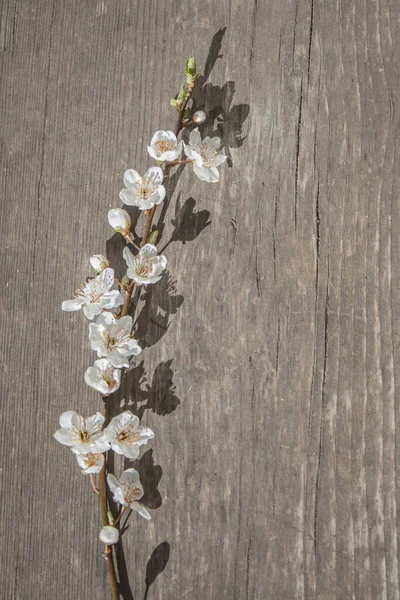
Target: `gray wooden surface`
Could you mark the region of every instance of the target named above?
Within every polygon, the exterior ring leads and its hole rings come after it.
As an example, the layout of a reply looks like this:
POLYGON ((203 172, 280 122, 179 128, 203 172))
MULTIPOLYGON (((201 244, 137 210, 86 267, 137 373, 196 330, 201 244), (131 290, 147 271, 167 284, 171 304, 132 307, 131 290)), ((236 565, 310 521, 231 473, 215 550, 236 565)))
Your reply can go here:
MULTIPOLYGON (((230 158, 219 185, 201 183, 188 169, 171 180, 168 212, 159 211, 170 275, 141 298, 136 309, 138 338, 145 348, 116 400, 121 407, 130 405, 157 434, 138 463, 153 519, 149 524, 133 513, 118 553, 125 600, 195 600, 399 599, 399 448, 396 426, 400 418, 399 90, 400 4, 397 0, 192 0, 3 0, 1 4, 1 390, 0 474, 1 480, 0 596, 2 600, 109 599, 106 571, 97 537, 100 524, 98 502, 70 452, 52 439, 61 412, 70 408, 89 415, 101 406, 98 394, 84 385, 83 372, 93 362, 84 315, 61 313, 61 305, 90 272, 88 256, 106 249, 121 273, 121 244, 107 224, 107 209, 118 206, 124 169, 134 166, 141 172, 152 164, 145 149, 155 129, 174 127, 175 114, 168 104, 182 80, 184 60, 195 52, 200 68, 207 61, 207 78, 199 99, 212 114, 206 131, 220 131, 230 158)), ((125 465, 116 461, 117 475, 125 465)))

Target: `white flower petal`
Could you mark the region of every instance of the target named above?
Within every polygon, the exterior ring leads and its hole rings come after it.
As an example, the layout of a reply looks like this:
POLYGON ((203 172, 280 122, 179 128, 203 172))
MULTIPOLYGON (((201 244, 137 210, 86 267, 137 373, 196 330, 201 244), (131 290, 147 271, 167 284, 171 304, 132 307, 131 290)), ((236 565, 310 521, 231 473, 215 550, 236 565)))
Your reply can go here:
POLYGON ((214 160, 214 166, 217 167, 224 163, 226 161, 227 157, 226 155, 220 154, 216 156, 214 160))
POLYGON ((115 308, 122 305, 124 301, 122 294, 117 290, 112 290, 104 294, 101 299, 101 307, 105 309, 110 309, 115 308))
POLYGON ((122 474, 120 478, 120 483, 121 485, 130 486, 135 486, 141 489, 143 489, 140 481, 140 477, 138 471, 133 468, 130 468, 125 470, 122 474))
POLYGON ((158 156, 153 148, 149 146, 147 146, 147 149, 149 154, 153 159, 157 161, 159 160, 158 156))
POLYGON ((129 188, 133 184, 137 183, 135 184, 141 185, 142 179, 142 177, 136 171, 132 169, 128 169, 124 174, 124 184, 126 188, 129 188))
POLYGON ((75 444, 75 439, 72 435, 69 429, 62 428, 58 430, 53 434, 55 439, 60 443, 67 446, 74 446, 75 444))
POLYGON ((160 185, 157 190, 153 195, 152 198, 154 202, 154 204, 159 205, 164 199, 166 194, 166 190, 164 186, 162 185, 160 185))
POLYGON ((154 182, 158 184, 162 184, 164 178, 164 174, 163 170, 159 167, 157 166, 149 168, 147 172, 145 173, 144 178, 144 179, 150 176, 153 180, 154 182))
POLYGON ((123 252, 123 258, 125 259, 128 269, 135 269, 136 265, 135 260, 135 258, 133 254, 129 249, 128 247, 124 247, 123 252))
POLYGON ((133 338, 131 338, 128 342, 128 346, 130 354, 134 356, 138 356, 141 352, 142 350, 137 341, 133 338))
POLYGON ((146 243, 141 249, 139 254, 140 256, 145 255, 143 256, 153 257, 157 256, 157 247, 150 243, 146 243))
POLYGON ((211 148, 217 152, 221 145, 221 140, 219 137, 215 137, 211 138, 208 136, 204 138, 203 142, 207 147, 211 148))
POLYGON ((136 206, 137 205, 139 200, 138 196, 133 190, 124 188, 120 191, 119 196, 122 202, 126 205, 132 206, 136 206))
POLYGON ((61 427, 64 428, 68 428, 72 427, 72 422, 76 420, 77 414, 75 411, 66 411, 61 414, 59 421, 61 427))
POLYGON ((128 368, 129 366, 129 361, 126 355, 124 355, 118 351, 113 351, 107 354, 106 353, 107 358, 114 367, 119 368, 124 368, 122 367, 128 368))
POLYGON ((198 128, 196 128, 191 131, 189 139, 190 146, 195 150, 199 149, 202 143, 201 136, 198 128))
POLYGON ((107 482, 110 489, 112 493, 115 493, 116 490, 120 488, 120 485, 118 481, 114 475, 112 474, 108 474, 107 477, 107 482))
POLYGON ((62 304, 62 310, 65 311, 76 311, 81 309, 83 305, 87 302, 87 300, 83 298, 76 298, 71 300, 63 301, 62 304))
POLYGON ((133 324, 132 317, 128 315, 128 316, 121 317, 119 320, 114 319, 114 321, 118 323, 118 326, 122 329, 123 329, 128 333, 130 334, 133 324))
POLYGON ((83 308, 83 311, 86 317, 90 320, 91 320, 102 312, 102 308, 100 302, 96 302, 98 303, 90 303, 86 304, 83 308))
POLYGON ((149 513, 145 507, 141 503, 134 501, 130 504, 130 508, 138 513, 147 520, 151 520, 151 517, 149 513))

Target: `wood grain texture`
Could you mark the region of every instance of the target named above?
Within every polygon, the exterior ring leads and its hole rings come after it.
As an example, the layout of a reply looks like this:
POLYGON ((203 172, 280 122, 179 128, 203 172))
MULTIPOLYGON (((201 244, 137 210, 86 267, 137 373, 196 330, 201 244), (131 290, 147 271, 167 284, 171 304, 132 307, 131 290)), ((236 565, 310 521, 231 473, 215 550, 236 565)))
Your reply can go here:
MULTIPOLYGON (((84 384, 83 373, 93 360, 83 315, 61 313, 61 304, 90 272, 88 256, 106 250, 122 275, 121 244, 107 226, 107 210, 118 205, 123 171, 133 165, 140 172, 151 164, 145 148, 155 129, 174 127, 175 114, 168 104, 181 82, 184 60, 195 52, 200 68, 209 58, 200 101, 211 115, 206 131, 220 132, 230 159, 219 185, 201 183, 187 168, 170 181, 168 211, 157 209, 170 272, 159 285, 136 298, 137 336, 145 351, 127 376, 116 403, 131 407, 157 435, 138 463, 154 520, 149 523, 132 514, 118 552, 124 596, 126 600, 200 600, 399 599, 399 556, 400 448, 396 429, 400 418, 400 293, 399 114, 400 4, 389 0, 206 0, 177 3, 166 0, 3 0, 0 10, 1 86, 1 398, 0 598, 7 600, 109 598, 106 570, 97 538, 100 522, 98 503, 70 453, 51 438, 61 412, 72 408, 89 415, 101 406, 98 395, 84 384)), ((125 467, 121 461, 114 461, 116 475, 125 467)))

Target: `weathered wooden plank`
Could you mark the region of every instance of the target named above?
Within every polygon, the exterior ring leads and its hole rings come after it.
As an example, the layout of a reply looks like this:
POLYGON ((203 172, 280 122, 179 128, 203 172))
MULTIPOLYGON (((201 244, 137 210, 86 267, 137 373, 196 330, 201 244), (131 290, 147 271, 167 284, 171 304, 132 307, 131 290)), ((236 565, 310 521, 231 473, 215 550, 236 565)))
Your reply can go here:
POLYGON ((69 407, 89 414, 100 405, 96 393, 85 386, 82 375, 93 359, 83 316, 61 314, 60 305, 89 273, 88 256, 106 250, 122 272, 120 240, 111 234, 105 217, 109 208, 117 205, 123 170, 133 165, 141 172, 150 164, 145 149, 155 129, 173 127, 175 115, 167 104, 179 85, 186 56, 194 52, 209 76, 199 97, 212 117, 206 131, 220 131, 232 163, 223 169, 221 185, 204 185, 186 170, 171 181, 168 212, 158 209, 170 276, 139 299, 137 335, 145 349, 118 396, 121 406, 130 405, 157 434, 153 444, 136 465, 142 475, 153 520, 148 524, 131 515, 119 554, 124 598, 249 600, 280 599, 399 599, 397 504, 399 500, 399 451, 396 425, 399 420, 399 166, 398 75, 400 6, 383 0, 336 2, 329 0, 176 3, 117 0, 36 2, 4 0, 1 6, 2 213, 1 226, 3 277, 1 300, 2 329, 1 514, 4 531, 0 553, 2 597, 27 600, 43 598, 108 597, 106 574, 97 539, 99 520, 97 502, 68 452, 51 439, 60 413, 69 407))

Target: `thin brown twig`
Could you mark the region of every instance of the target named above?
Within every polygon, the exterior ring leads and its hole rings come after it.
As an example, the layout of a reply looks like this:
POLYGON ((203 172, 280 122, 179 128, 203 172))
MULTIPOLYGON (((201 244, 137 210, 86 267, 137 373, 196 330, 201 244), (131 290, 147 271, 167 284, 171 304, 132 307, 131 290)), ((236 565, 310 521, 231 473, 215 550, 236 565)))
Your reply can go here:
POLYGON ((129 235, 126 235, 125 238, 128 242, 134 246, 138 251, 140 251, 140 247, 131 239, 129 235))
MULTIPOLYGON (((183 127, 182 121, 184 112, 188 102, 192 95, 193 91, 193 87, 188 87, 187 93, 183 102, 178 112, 178 117, 174 131, 176 138, 183 127)), ((156 204, 153 208, 146 212, 146 221, 145 228, 141 244, 141 246, 146 245, 149 235, 156 208, 156 204)), ((192 162, 190 161, 177 161, 165 166, 166 169, 175 164, 182 164, 185 162, 192 162)))
MULTIPOLYGON (((112 600, 120 600, 120 595, 118 582, 116 577, 112 547, 105 545, 104 556, 106 560, 109 580, 111 588, 112 600)), ((101 513, 103 527, 109 525, 108 517, 107 515, 108 511, 107 488, 107 477, 106 460, 100 474, 99 497, 100 501, 101 513)), ((105 426, 107 426, 109 419, 109 401, 105 401, 103 413, 105 417, 105 426)))
POLYGON ((119 513, 117 517, 113 523, 114 528, 119 522, 125 511, 126 506, 122 505, 119 513))
MULTIPOLYGON (((108 573, 112 594, 112 600, 120 600, 120 595, 118 582, 116 577, 112 547, 106 545, 104 554, 107 563, 108 573)), ((109 525, 108 517, 107 482, 107 472, 105 463, 100 474, 100 478, 99 493, 103 527, 109 525)), ((184 112, 193 91, 193 87, 189 87, 183 103, 178 112, 178 117, 175 128, 175 134, 177 137, 183 126, 182 120, 184 112)), ((146 217, 146 222, 143 237, 140 246, 146 245, 148 239, 156 207, 155 205, 152 209, 145 211, 146 217)), ((134 287, 134 281, 125 291, 123 308, 121 314, 122 317, 127 315, 134 287)), ((105 426, 107 426, 109 419, 109 402, 105 402, 104 410, 105 420, 105 426)), ((122 509, 114 524, 118 523, 124 511, 122 509)), ((175 164, 181 164, 191 161, 179 161, 175 164)), ((130 242, 135 245, 129 238, 130 242)))
POLYGON ((90 473, 90 482, 92 486, 93 490, 95 494, 99 494, 100 493, 95 483, 94 478, 92 473, 90 473))

